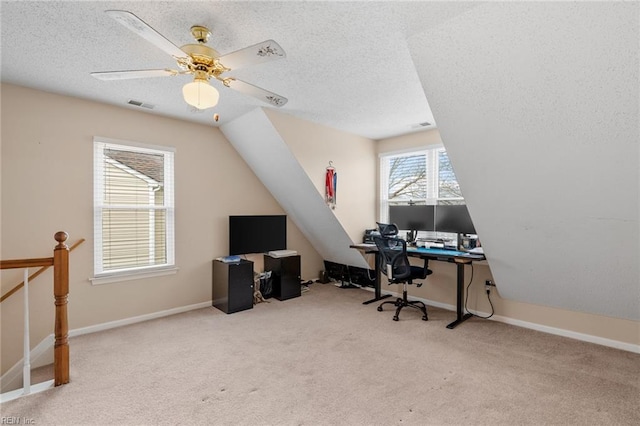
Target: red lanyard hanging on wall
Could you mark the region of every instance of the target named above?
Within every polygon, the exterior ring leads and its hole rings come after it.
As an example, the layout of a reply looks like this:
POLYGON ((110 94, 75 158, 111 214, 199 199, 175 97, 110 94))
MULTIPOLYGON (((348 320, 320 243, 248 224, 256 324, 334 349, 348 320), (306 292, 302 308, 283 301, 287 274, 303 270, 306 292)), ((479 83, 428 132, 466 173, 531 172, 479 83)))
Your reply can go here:
POLYGON ((333 209, 335 209, 337 198, 336 200, 337 178, 337 173, 330 160, 329 167, 326 168, 325 179, 325 200, 329 206, 333 209))

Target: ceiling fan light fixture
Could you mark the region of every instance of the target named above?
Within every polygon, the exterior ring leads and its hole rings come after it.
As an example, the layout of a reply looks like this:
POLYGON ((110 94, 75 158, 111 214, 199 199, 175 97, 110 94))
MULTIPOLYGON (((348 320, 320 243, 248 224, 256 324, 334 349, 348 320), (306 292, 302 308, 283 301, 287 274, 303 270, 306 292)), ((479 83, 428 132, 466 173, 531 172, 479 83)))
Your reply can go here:
POLYGON ((183 96, 186 103, 200 110, 208 109, 217 105, 219 98, 219 92, 209 84, 207 80, 197 78, 192 82, 185 84, 183 88, 183 96))
POLYGON ((106 13, 112 18, 134 33, 147 40, 173 57, 179 70, 167 69, 152 69, 94 72, 90 74, 95 78, 101 80, 115 80, 172 76, 190 74, 194 75, 194 81, 183 86, 183 96, 186 103, 194 109, 203 110, 216 106, 219 99, 219 92, 209 84, 211 77, 221 81, 225 86, 277 107, 282 107, 287 103, 287 99, 274 93, 232 77, 221 76, 226 72, 245 66, 258 64, 286 57, 284 50, 272 39, 222 55, 214 49, 206 44, 211 35, 210 29, 197 24, 191 27, 191 33, 196 42, 179 47, 166 38, 133 13, 125 10, 107 10, 106 13))

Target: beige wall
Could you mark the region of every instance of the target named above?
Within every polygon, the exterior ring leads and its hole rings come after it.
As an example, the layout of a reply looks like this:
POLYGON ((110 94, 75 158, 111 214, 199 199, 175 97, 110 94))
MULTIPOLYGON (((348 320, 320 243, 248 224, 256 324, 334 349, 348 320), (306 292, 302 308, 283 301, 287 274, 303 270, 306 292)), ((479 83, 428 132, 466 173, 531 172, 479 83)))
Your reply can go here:
MULTIPOLYGON (((640 324, 634 321, 578 312, 508 300, 500 297, 500 284, 498 281, 496 289, 492 289, 491 299, 495 308, 495 315, 507 322, 517 323, 522 322, 535 324, 541 329, 547 327, 560 329, 575 333, 579 333, 634 345, 640 345, 640 324)), ((427 280, 428 285, 410 289, 410 294, 443 304, 456 305, 456 270, 454 265, 441 262, 431 262, 429 266, 434 272, 427 280)), ((431 130, 378 141, 378 153, 393 152, 422 148, 429 145, 442 143, 438 130, 431 130)), ((491 312, 485 291, 485 280, 493 279, 489 264, 475 264, 473 271, 473 280, 470 287, 467 307, 474 312, 491 312)), ((466 278, 465 285, 469 283, 468 279, 472 274, 470 266, 465 267, 466 278)), ((394 286, 383 285, 383 289, 394 291, 394 286)), ((478 236, 482 241, 482 235, 478 236)))
MULTIPOLYGON (((228 214, 284 214, 280 207, 219 131, 215 128, 157 116, 127 108, 116 107, 3 84, 1 117, 2 127, 1 259, 8 259, 51 256, 54 245, 53 234, 60 229, 69 232, 71 244, 83 237, 87 241, 71 254, 69 312, 70 329, 74 329, 190 305, 211 300, 211 260, 228 253, 228 214), (93 136, 176 147, 175 163, 176 207, 176 261, 179 271, 174 275, 92 286, 89 280, 93 271, 93 136)), ((22 291, 1 304, 2 373, 21 357, 22 291)), ((48 272, 32 282, 31 303, 32 347, 53 332, 52 276, 48 272)), ((316 278, 323 261, 296 227, 288 222, 288 243, 301 253, 303 279, 316 278)), ((21 281, 21 273, 4 271, 2 275, 2 294, 21 281)), ((261 261, 256 270, 262 270, 261 261)))
POLYGON ((429 145, 443 144, 440 135, 437 129, 411 133, 400 136, 379 140, 377 143, 377 153, 379 154, 424 148, 429 145))
POLYGON ((307 121, 273 110, 265 110, 267 115, 302 167, 313 182, 320 194, 325 197, 325 171, 331 161, 338 175, 336 208, 332 211, 353 242, 361 242, 364 230, 375 226, 376 213, 376 144, 373 140, 340 131, 307 121))

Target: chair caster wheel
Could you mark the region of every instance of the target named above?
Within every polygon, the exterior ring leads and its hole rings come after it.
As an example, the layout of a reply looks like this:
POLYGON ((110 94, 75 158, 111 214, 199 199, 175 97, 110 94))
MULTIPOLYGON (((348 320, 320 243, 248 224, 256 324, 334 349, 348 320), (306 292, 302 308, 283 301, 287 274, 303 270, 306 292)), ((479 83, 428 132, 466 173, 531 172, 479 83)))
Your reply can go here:
POLYGON ((378 306, 377 309, 379 312, 382 312, 383 310, 384 309, 380 306, 378 306))
POLYGON ((393 319, 395 321, 399 321, 399 317, 398 316, 394 316, 393 319))
POLYGON ((426 315, 422 317, 423 322, 424 321, 428 321, 428 317, 426 315))

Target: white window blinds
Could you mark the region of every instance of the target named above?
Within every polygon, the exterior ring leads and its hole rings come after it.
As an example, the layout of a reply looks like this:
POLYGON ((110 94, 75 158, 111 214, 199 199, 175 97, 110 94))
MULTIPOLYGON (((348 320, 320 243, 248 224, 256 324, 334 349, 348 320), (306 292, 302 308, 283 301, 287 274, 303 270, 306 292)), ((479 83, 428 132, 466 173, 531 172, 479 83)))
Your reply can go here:
POLYGON ((443 146, 436 146, 424 150, 381 155, 380 160, 380 218, 384 223, 388 218, 388 209, 390 205, 417 204, 426 205, 447 204, 464 204, 464 200, 450 161, 446 151, 443 146))
POLYGON ((94 272, 96 276, 174 266, 174 149, 165 147, 160 148, 126 142, 94 138, 94 272))

